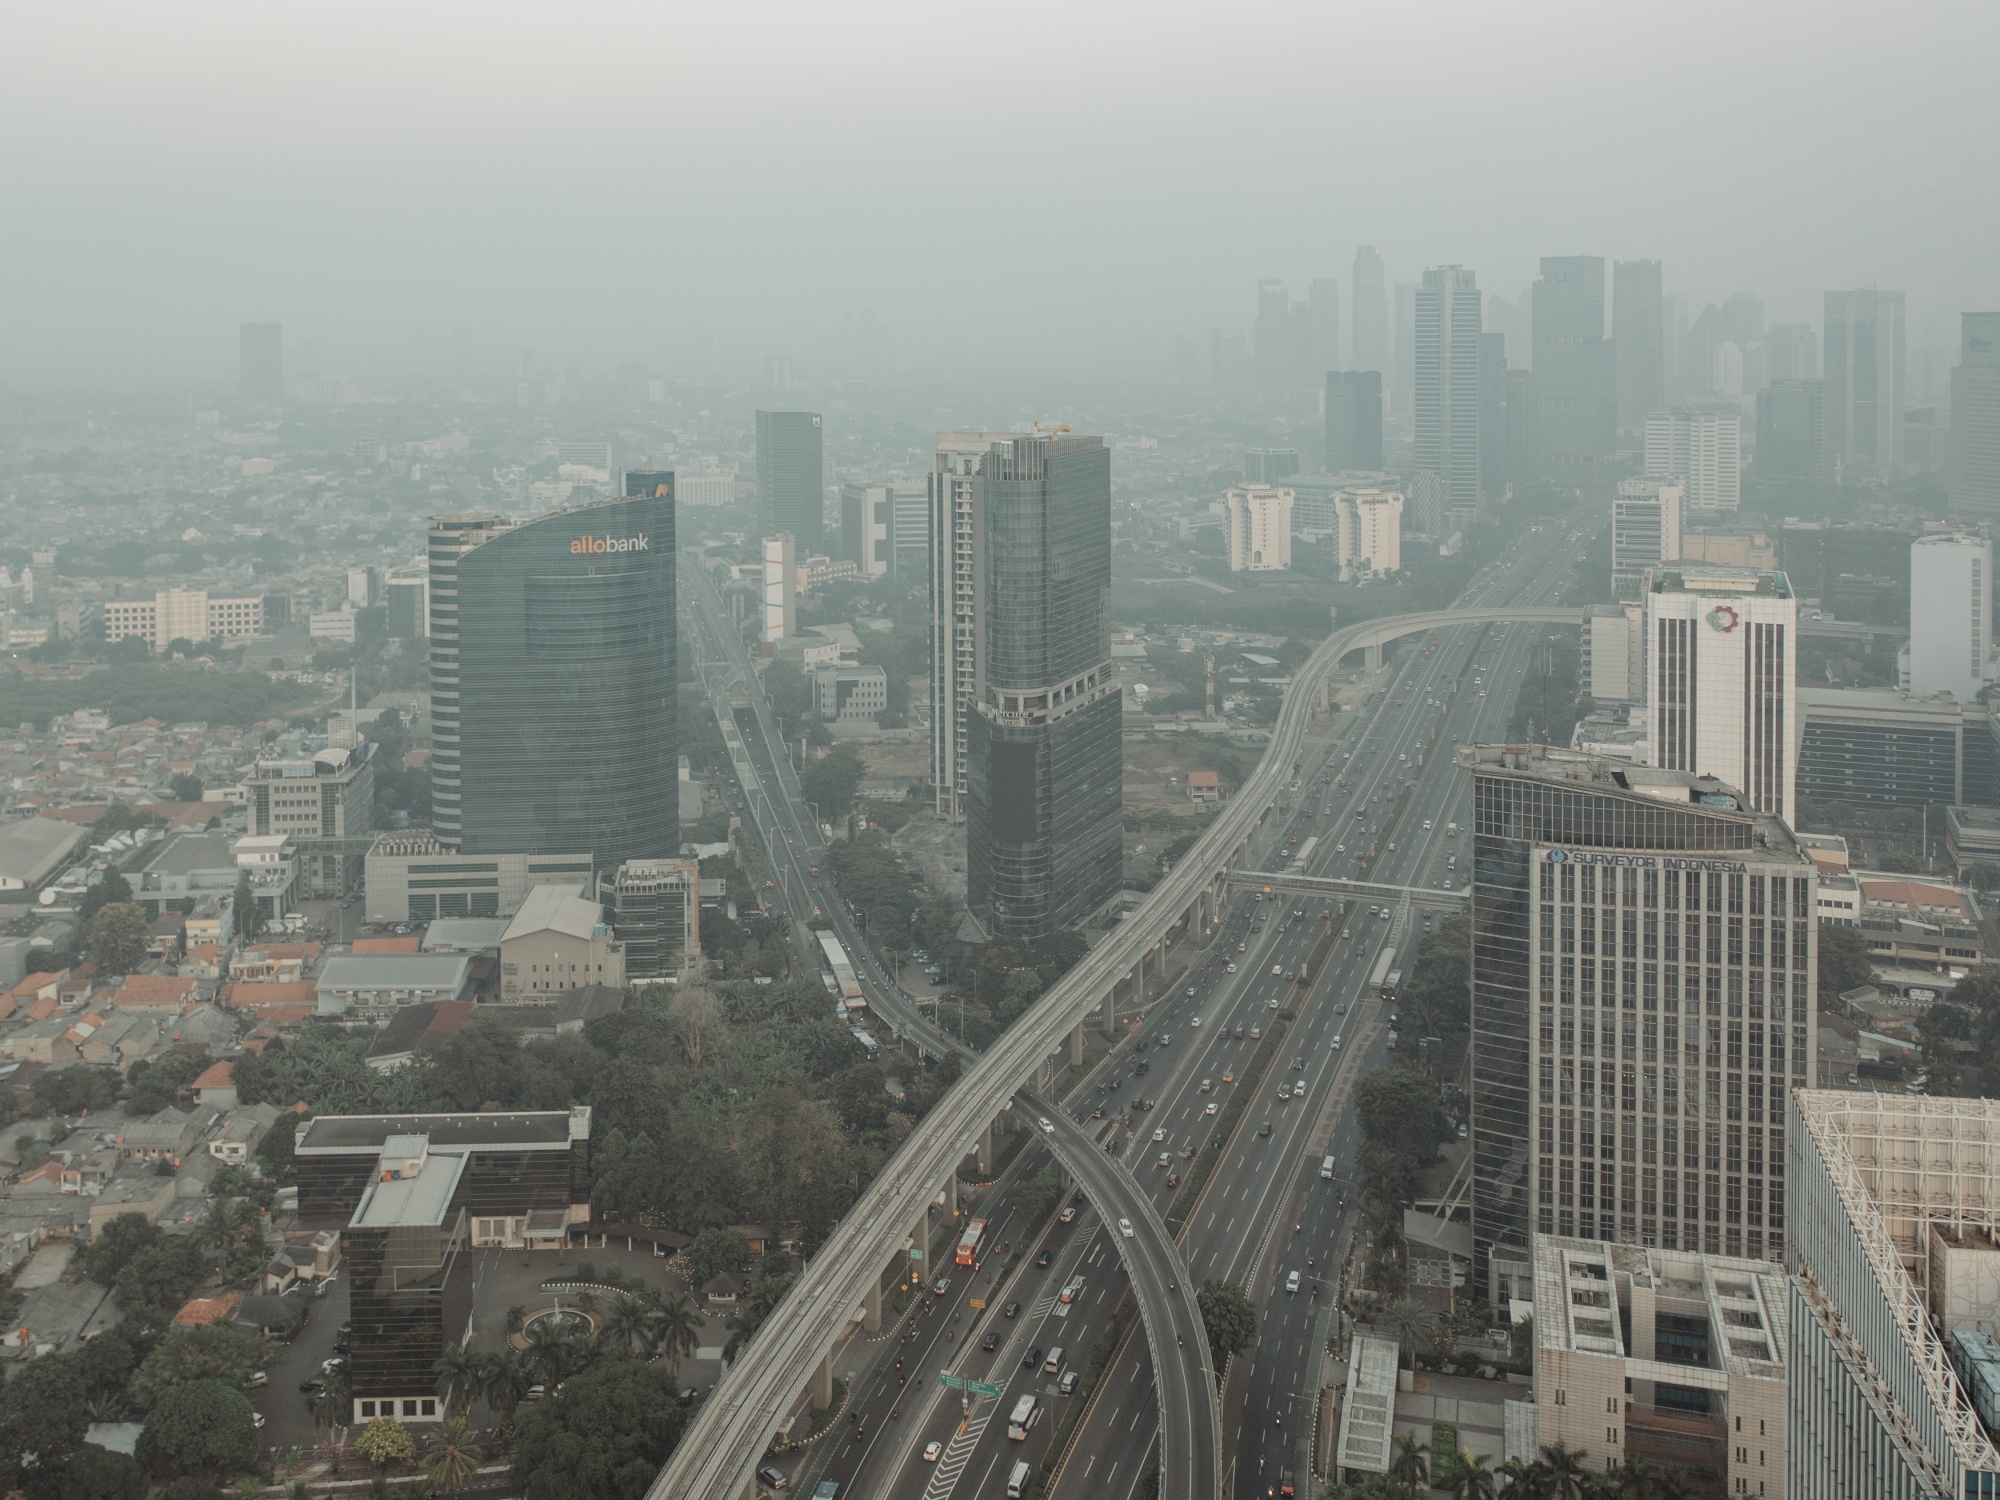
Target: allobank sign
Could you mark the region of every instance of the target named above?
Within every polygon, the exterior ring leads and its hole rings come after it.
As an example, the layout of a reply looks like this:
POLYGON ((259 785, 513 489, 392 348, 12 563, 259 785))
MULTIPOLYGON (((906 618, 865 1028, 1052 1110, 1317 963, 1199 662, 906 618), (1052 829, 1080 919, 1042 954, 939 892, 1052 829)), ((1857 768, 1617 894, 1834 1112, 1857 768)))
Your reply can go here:
POLYGON ((570 551, 572 555, 598 555, 649 551, 649 535, 642 533, 633 536, 617 537, 582 535, 571 543, 570 551))
POLYGON ((1741 874, 1749 872, 1744 862, 1712 859, 1610 854, 1590 851, 1574 851, 1557 848, 1548 850, 1545 857, 1547 862, 1657 870, 1676 870, 1741 874))

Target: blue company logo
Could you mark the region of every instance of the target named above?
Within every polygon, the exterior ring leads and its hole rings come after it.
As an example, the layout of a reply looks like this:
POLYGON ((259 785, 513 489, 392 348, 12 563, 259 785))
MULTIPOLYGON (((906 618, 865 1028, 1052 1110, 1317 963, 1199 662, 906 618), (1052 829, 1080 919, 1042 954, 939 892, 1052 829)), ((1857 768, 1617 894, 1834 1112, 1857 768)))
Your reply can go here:
POLYGON ((1551 849, 1546 856, 1549 863, 1561 863, 1566 861, 1568 857, 1566 851, 1559 849, 1551 849))

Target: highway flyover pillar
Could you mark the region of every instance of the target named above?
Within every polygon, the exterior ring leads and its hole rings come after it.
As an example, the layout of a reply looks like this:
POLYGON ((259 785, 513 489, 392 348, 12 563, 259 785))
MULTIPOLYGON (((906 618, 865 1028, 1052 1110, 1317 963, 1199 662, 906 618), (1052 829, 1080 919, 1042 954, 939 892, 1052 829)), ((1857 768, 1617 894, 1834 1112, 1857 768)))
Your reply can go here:
POLYGON ((1070 1062, 1072 1066, 1079 1066, 1085 1061, 1085 1029, 1080 1021, 1072 1030, 1070 1037, 1070 1062))
POLYGON ((882 1290, 879 1276, 871 1281, 862 1303, 862 1324, 864 1331, 872 1333, 880 1330, 882 1290))
POLYGON ((832 1385, 832 1353, 830 1349, 818 1362, 812 1376, 811 1397, 812 1405, 816 1410, 825 1408, 831 1404, 833 1398, 832 1385))
POLYGON ((941 1212, 947 1217, 955 1216, 958 1208, 958 1179, 955 1170, 946 1178, 942 1191, 942 1203, 941 1212))
POLYGON ((990 1175, 995 1157, 994 1143, 995 1133, 995 1122, 989 1122, 981 1131, 975 1149, 975 1153, 978 1169, 982 1176, 990 1175))
POLYGON ((1373 674, 1379 673, 1382 668, 1382 644, 1378 641, 1370 641, 1364 648, 1364 657, 1365 667, 1368 673, 1373 674))
POLYGON ((1116 1036, 1116 1002, 1118 983, 1114 983, 1106 987, 1099 1013, 1099 1029, 1108 1036, 1116 1036))

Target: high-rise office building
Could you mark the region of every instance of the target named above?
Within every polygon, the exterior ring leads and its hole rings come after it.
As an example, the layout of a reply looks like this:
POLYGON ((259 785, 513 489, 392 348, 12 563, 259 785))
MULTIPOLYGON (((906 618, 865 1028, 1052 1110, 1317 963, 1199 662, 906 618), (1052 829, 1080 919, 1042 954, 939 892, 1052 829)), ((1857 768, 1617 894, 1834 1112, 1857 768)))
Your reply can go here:
POLYGON ((1294 491, 1262 482, 1229 488, 1225 500, 1231 572, 1284 570, 1290 568, 1294 491))
POLYGON ((428 572, 420 566, 409 570, 391 573, 384 586, 387 632, 392 639, 419 640, 427 637, 429 624, 428 572))
POLYGON ((1992 648, 1993 552, 1990 538, 1966 532, 1932 533, 1914 540, 1910 549, 1911 598, 1908 691, 1922 696, 1949 691, 1962 703, 1972 703, 1986 684, 1992 648))
POLYGON ((1481 331, 1479 361, 1480 420, 1479 465, 1482 491, 1490 499, 1500 498, 1507 490, 1507 379, 1506 338, 1503 332, 1481 331))
POLYGON ((284 373, 282 351, 282 326, 275 322, 246 322, 239 326, 239 393, 244 399, 257 402, 277 402, 284 398, 284 373))
POLYGON ((1680 408, 1650 413, 1644 423, 1644 464, 1648 476, 1674 477, 1685 481, 1689 510, 1708 512, 1734 512, 1739 508, 1741 495, 1740 417, 1736 411, 1713 408, 1680 408))
POLYGON ((1631 478, 1618 482, 1612 505, 1612 580, 1615 599, 1638 600, 1655 565, 1680 558, 1686 489, 1676 480, 1655 478, 1631 478))
POLYGON ((670 858, 679 848, 675 536, 670 474, 627 474, 628 495, 575 506, 517 524, 490 517, 437 517, 430 533, 434 830, 444 846, 468 853, 589 850, 606 868, 630 858, 670 858))
POLYGON ((1308 389, 1318 386, 1328 373, 1342 368, 1341 349, 1341 322, 1338 280, 1331 278, 1315 278, 1310 284, 1309 299, 1311 329, 1309 358, 1305 384, 1308 389))
POLYGON ((1797 726, 1795 705, 1797 605, 1785 573, 1681 561, 1656 566, 1644 589, 1649 720, 1647 760, 1654 766, 1722 779, 1745 795, 1749 808, 1789 821, 1795 817, 1797 726))
POLYGON ((1019 435, 995 432, 940 432, 937 437, 928 485, 930 553, 931 657, 931 773, 937 815, 957 821, 966 816, 968 722, 978 677, 979 532, 983 522, 976 489, 982 460, 997 445, 1011 445, 1019 435))
POLYGON ((924 567, 929 551, 928 501, 925 485, 917 480, 893 479, 877 483, 849 481, 841 487, 841 557, 854 562, 862 579, 924 567))
POLYGON ((1458 759, 1472 776, 1471 1142, 1475 1279, 1493 1300, 1526 1295, 1531 1234, 1559 1234, 1783 1261, 1792 1230, 1783 1193, 1782 1123, 1786 1091, 1811 1079, 1816 1040, 1816 885, 1814 868, 1782 821, 1715 779, 1544 747, 1466 746, 1458 759))
POLYGON ((1325 389, 1325 456, 1322 470, 1333 474, 1346 470, 1381 471, 1383 460, 1382 372, 1374 369, 1328 372, 1325 389))
POLYGON ((759 410, 756 414, 757 484, 762 532, 767 536, 782 531, 793 536, 800 556, 823 555, 827 550, 824 523, 824 475, 821 413, 759 410))
POLYGON ((1809 323, 1768 324, 1764 334, 1765 367, 1764 372, 1767 382, 1803 380, 1817 380, 1819 376, 1819 352, 1817 331, 1809 323))
POLYGON ((1523 485, 1541 478, 1541 451, 1538 432, 1539 403, 1536 395, 1535 376, 1531 369, 1509 367, 1506 373, 1506 473, 1509 484, 1523 485))
POLYGON ((1254 329, 1255 356, 1258 386, 1264 392, 1279 392, 1290 385, 1295 364, 1295 337, 1287 288, 1282 280, 1266 279, 1258 283, 1256 319, 1254 329))
POLYGON ((2000 312, 1970 312, 1962 314, 1960 361, 1952 372, 1948 491, 1951 509, 1960 515, 1988 517, 2000 516, 2000 312))
POLYGON ((1297 448, 1249 448, 1244 453, 1244 478, 1247 483, 1255 485, 1278 484, 1301 472, 1300 457, 1297 448))
POLYGON ((1826 293, 1823 341, 1828 440, 1833 461, 1840 466, 1842 479, 1892 480, 1902 475, 1905 410, 1905 294, 1869 289, 1826 293))
POLYGON ((1385 266, 1378 247, 1366 245, 1357 248, 1351 280, 1353 305, 1352 328, 1352 355, 1347 368, 1354 371, 1374 371, 1386 379, 1390 372, 1390 325, 1385 266))
POLYGON ((1390 410, 1399 425, 1411 421, 1414 403, 1416 357, 1416 301, 1418 284, 1399 282, 1394 287, 1395 343, 1392 362, 1393 386, 1390 392, 1390 410))
POLYGON ((1414 303, 1414 465, 1417 472, 1435 472, 1441 484, 1445 511, 1443 533, 1470 525, 1478 514, 1482 493, 1480 466, 1480 298, 1473 273, 1459 266, 1428 268, 1414 303))
POLYGON ((1614 346, 1604 336, 1604 260, 1595 256, 1544 257, 1533 297, 1533 366, 1538 407, 1537 428, 1543 476, 1557 486, 1593 493, 1601 483, 1605 464, 1616 451, 1617 394, 1614 346))
POLYGON ((994 935, 1032 937, 1078 925, 1116 898, 1122 875, 1122 705, 1110 662, 1110 454, 1100 437, 1037 435, 996 444, 980 461, 975 485, 976 679, 967 744, 968 906, 994 935))
POLYGON ((1992 1205, 2000 1195, 1994 1142, 2000 1138, 2000 1100, 1798 1088, 1790 1096, 1786 1137, 1793 1269, 1786 1364, 1790 1382, 1785 1495, 1791 1500, 1847 1500, 1851 1497, 1983 1497, 2000 1493, 2000 1349, 1992 1335, 2000 1314, 1990 1270, 1996 1257, 1992 1205))
POLYGON ((1754 466, 1759 480, 1825 480, 1831 475, 1825 423, 1825 395, 1823 382, 1817 379, 1776 379, 1757 394, 1757 446, 1754 466))
POLYGON ((1617 425, 1619 432, 1637 432, 1650 413, 1665 405, 1665 361, 1661 262, 1657 260, 1614 261, 1613 272, 1613 326, 1617 379, 1617 425))

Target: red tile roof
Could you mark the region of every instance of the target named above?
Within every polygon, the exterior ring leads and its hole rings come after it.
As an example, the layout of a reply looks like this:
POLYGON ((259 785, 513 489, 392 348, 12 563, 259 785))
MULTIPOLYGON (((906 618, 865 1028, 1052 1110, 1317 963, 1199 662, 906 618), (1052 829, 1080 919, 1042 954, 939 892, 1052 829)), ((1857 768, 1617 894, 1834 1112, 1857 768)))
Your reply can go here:
POLYGON ((226 1061, 221 1061, 213 1064, 202 1072, 193 1082, 193 1087, 197 1089, 214 1088, 224 1088, 233 1086, 233 1063, 226 1061))
POLYGON ((172 1320, 173 1327, 197 1327, 226 1322, 233 1317, 243 1300, 243 1294, 238 1291, 231 1291, 214 1298, 194 1298, 186 1302, 172 1320))

